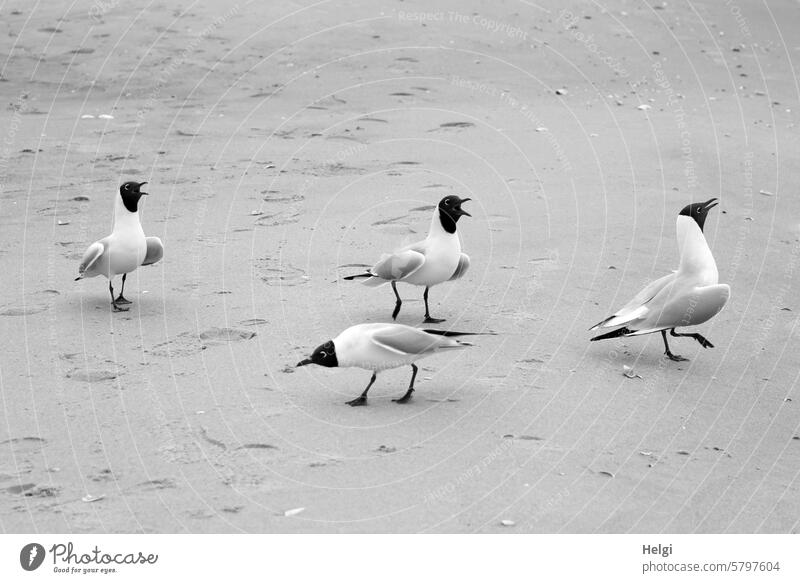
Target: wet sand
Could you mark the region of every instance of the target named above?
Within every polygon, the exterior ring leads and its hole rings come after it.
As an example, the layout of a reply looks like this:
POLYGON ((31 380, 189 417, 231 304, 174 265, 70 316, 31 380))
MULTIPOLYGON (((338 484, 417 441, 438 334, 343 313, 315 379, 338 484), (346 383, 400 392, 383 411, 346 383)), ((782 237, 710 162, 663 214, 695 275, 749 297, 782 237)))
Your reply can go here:
MULTIPOLYGON (((787 0, 754 7, 718 2, 586 5, 462 2, 325 3, 313 5, 122 3, 6 3, 0 24, 3 39, 0 190, 0 397, 0 529, 8 532, 797 532, 800 513, 799 277, 800 241, 796 61, 800 44, 800 6, 787 0), (472 198, 458 229, 473 266, 463 279, 431 289, 431 311, 456 330, 497 332, 477 339, 475 348, 423 360, 413 401, 403 407, 390 402, 406 390, 410 369, 383 372, 362 409, 343 404, 363 391, 370 373, 356 369, 292 368, 316 346, 354 323, 389 321, 394 301, 390 288, 372 289, 340 279, 387 251, 425 236, 433 205, 448 192, 472 198), (587 329, 622 305, 646 282, 677 268, 675 217, 682 206, 714 196, 722 199, 704 229, 732 298, 724 311, 698 330, 716 345, 707 351, 688 338, 671 345, 690 362, 665 362, 660 335, 590 344, 587 329), (111 313, 105 278, 73 282, 84 248, 110 232, 114 196, 123 180, 149 181, 141 215, 146 233, 164 240, 165 259, 128 277, 129 313, 111 313)), ((422 324, 421 288, 399 285, 405 301, 399 323, 422 324)))

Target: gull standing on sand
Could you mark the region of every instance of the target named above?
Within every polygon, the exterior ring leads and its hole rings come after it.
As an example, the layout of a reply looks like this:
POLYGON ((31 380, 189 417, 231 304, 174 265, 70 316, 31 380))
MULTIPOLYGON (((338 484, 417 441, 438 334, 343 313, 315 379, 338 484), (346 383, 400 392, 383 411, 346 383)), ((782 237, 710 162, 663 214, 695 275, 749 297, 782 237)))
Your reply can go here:
POLYGON ((443 350, 466 348, 472 344, 451 338, 479 333, 470 333, 419 329, 404 325, 392 323, 369 323, 356 325, 346 329, 333 339, 328 341, 316 348, 310 357, 299 362, 298 367, 313 364, 328 367, 356 367, 373 371, 369 384, 359 397, 346 403, 352 406, 367 405, 367 393, 375 381, 378 372, 410 364, 413 372, 408 390, 402 397, 392 401, 402 404, 409 401, 414 391, 414 382, 419 368, 413 362, 443 350))
POLYGON ((610 317, 593 326, 590 330, 625 325, 621 328, 595 337, 591 341, 611 338, 643 335, 660 331, 665 345, 665 356, 674 361, 688 360, 670 351, 666 335, 667 329, 673 337, 692 337, 705 348, 713 348, 712 344, 699 333, 681 334, 675 332, 675 328, 702 324, 717 314, 724 306, 730 297, 730 287, 726 284, 718 284, 718 272, 716 264, 703 232, 704 224, 709 210, 717 204, 717 199, 713 198, 703 203, 694 203, 683 208, 677 218, 677 234, 680 257, 680 264, 678 270, 651 283, 638 293, 632 300, 610 317))
POLYGON ((385 254, 367 273, 344 277, 345 281, 365 277, 364 285, 376 287, 390 282, 397 300, 391 318, 396 319, 401 307, 402 302, 396 287, 397 281, 425 287, 423 296, 425 304, 425 323, 439 323, 445 320, 431 317, 429 313, 428 296, 430 287, 446 281, 458 279, 464 275, 470 264, 469 256, 461 252, 461 245, 456 229, 456 224, 461 216, 470 214, 462 209, 461 204, 472 199, 449 195, 442 199, 434 211, 427 239, 402 248, 391 254, 385 254))
POLYGON ((158 262, 163 256, 163 245, 159 237, 145 237, 138 214, 138 203, 141 196, 149 194, 140 190, 147 182, 126 182, 119 188, 119 195, 116 199, 114 213, 114 226, 111 235, 90 245, 84 254, 79 267, 79 275, 76 280, 103 275, 107 277, 114 311, 128 311, 119 306, 132 303, 123 296, 126 275, 141 265, 148 265, 158 262), (122 274, 122 288, 118 297, 114 298, 113 277, 122 274))

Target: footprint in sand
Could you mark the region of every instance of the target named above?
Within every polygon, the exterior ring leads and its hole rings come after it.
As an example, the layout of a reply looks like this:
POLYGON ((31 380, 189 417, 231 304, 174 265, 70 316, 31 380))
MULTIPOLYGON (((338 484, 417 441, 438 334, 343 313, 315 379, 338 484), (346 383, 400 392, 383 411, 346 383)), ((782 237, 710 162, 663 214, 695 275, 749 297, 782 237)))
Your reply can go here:
POLYGON ((474 127, 474 124, 470 122, 459 121, 457 122, 448 122, 440 124, 439 128, 434 129, 428 131, 437 131, 440 129, 463 129, 467 128, 474 127))
POLYGON ((51 307, 50 301, 61 294, 57 290, 47 289, 28 296, 29 300, 19 304, 9 304, 0 308, 0 316, 26 316, 43 312, 51 307), (42 299, 46 300, 43 303, 42 299))
POLYGON ((34 483, 23 483, 6 488, 5 491, 10 494, 15 495, 22 495, 26 497, 40 497, 45 498, 58 496, 62 488, 54 486, 38 486, 34 483))
POLYGON ((185 356, 197 353, 209 347, 230 342, 249 340, 256 336, 255 331, 237 328, 225 328, 213 327, 198 334, 186 332, 179 335, 173 339, 155 345, 146 352, 151 355, 173 357, 185 356))
POLYGON ((259 274, 259 278, 268 286, 289 287, 296 286, 308 283, 309 279, 305 271, 290 264, 285 263, 281 263, 274 259, 270 258, 256 260, 256 268, 259 274))
POLYGON ((262 200, 269 203, 300 203, 305 200, 305 196, 301 194, 295 194, 287 196, 280 196, 280 192, 276 190, 265 190, 260 193, 265 195, 262 200))
POLYGON ((297 223, 300 217, 300 213, 292 208, 271 213, 260 214, 254 223, 257 226, 268 227, 272 227, 297 223))
POLYGON ((221 328, 213 327, 199 334, 199 338, 207 345, 218 344, 235 341, 249 340, 256 336, 256 333, 250 330, 234 328, 221 328))
POLYGON ((66 377, 72 380, 91 383, 94 382, 99 382, 116 379, 119 375, 118 371, 108 368, 92 368, 78 367, 67 372, 66 377))
POLYGON ((176 488, 177 486, 174 480, 170 478, 161 478, 142 482, 136 485, 136 488, 147 491, 167 489, 176 488))
POLYGON ((0 316, 26 316, 42 312, 48 309, 49 305, 39 303, 37 304, 11 305, 0 308, 0 316))
POLYGON ((257 443, 248 443, 241 446, 236 449, 269 449, 274 450, 278 449, 277 447, 269 444, 257 443))
POLYGON ((371 226, 376 227, 386 232, 396 235, 413 234, 417 232, 412 226, 421 224, 419 216, 413 216, 417 213, 428 212, 435 207, 426 205, 426 206, 417 207, 410 210, 407 214, 379 220, 372 223, 371 226))

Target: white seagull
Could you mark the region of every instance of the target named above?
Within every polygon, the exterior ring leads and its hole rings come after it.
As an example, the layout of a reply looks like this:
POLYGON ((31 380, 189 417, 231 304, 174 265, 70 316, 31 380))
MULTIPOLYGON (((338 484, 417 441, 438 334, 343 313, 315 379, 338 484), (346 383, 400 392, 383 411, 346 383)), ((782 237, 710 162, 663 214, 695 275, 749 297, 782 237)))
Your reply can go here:
POLYGON ((414 328, 409 326, 393 323, 367 323, 349 327, 332 340, 328 341, 316 348, 310 357, 299 362, 298 367, 310 364, 315 364, 327 367, 355 367, 374 371, 369 384, 359 397, 346 403, 352 406, 367 405, 367 393, 375 381, 378 372, 410 364, 413 372, 408 390, 402 397, 392 401, 403 404, 409 401, 414 390, 414 382, 419 368, 413 362, 443 350, 458 349, 472 345, 469 343, 453 339, 452 337, 480 334, 414 328))
POLYGON ((159 237, 145 237, 138 214, 138 202, 142 195, 148 195, 139 188, 148 183, 127 182, 120 186, 114 209, 114 226, 111 235, 91 244, 84 254, 79 267, 79 275, 76 280, 103 275, 107 277, 114 311, 128 311, 119 306, 132 303, 123 296, 126 275, 141 266, 155 263, 163 257, 163 245, 159 237), (114 298, 113 277, 122 274, 122 289, 118 297, 114 298))
POLYGON ((713 348, 712 344, 699 333, 681 334, 674 332, 677 327, 694 326, 704 323, 721 311, 730 297, 730 287, 726 284, 719 284, 717 267, 702 230, 709 210, 718 204, 716 197, 705 202, 690 204, 683 208, 677 218, 677 234, 680 257, 680 264, 678 270, 649 284, 622 308, 589 330, 625 325, 611 332, 594 337, 591 341, 619 337, 643 335, 661 331, 665 347, 665 355, 673 361, 689 360, 672 353, 667 342, 666 331, 675 337, 692 337, 705 348, 713 348))
POLYGON ((425 304, 425 323, 439 323, 445 320, 430 317, 427 297, 430 287, 446 281, 458 279, 464 275, 470 264, 469 256, 461 252, 461 245, 456 229, 457 222, 462 215, 472 216, 461 208, 461 204, 472 199, 451 195, 443 198, 434 211, 428 235, 426 239, 400 249, 391 254, 384 254, 375 266, 365 273, 346 277, 345 281, 365 277, 364 285, 376 287, 391 283, 397 301, 391 318, 397 319, 402 303, 396 287, 397 281, 425 287, 423 296, 425 304))

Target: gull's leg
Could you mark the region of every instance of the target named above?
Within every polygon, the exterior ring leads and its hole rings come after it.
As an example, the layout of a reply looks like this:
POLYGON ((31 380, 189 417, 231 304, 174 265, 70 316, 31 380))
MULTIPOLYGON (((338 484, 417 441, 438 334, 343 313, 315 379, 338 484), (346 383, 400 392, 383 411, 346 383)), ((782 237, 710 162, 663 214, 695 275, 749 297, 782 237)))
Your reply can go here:
POLYGON ((429 313, 428 299, 429 287, 426 286, 423 296, 425 304, 425 318, 424 323, 437 323, 444 322, 445 319, 432 318, 429 313))
POLYGON ((411 365, 413 371, 409 387, 407 391, 401 398, 397 399, 393 399, 393 403, 394 402, 401 404, 407 403, 411 398, 412 394, 414 391, 414 385, 416 374, 417 376, 418 368, 413 362, 411 365))
POLYGON ((132 302, 123 297, 125 283, 127 274, 123 274, 122 279, 122 288, 118 297, 116 298, 115 303, 124 305, 131 304, 132 302))
MULTIPOLYGON (((683 361, 687 361, 688 359, 681 356, 673 354, 670 350, 668 344, 665 330, 661 331, 665 347, 665 354, 670 360, 678 362, 683 361)), ((674 332, 674 328, 672 331, 674 332)))
POLYGON ((367 394, 369 390, 375 381, 377 376, 376 372, 373 372, 371 379, 368 385, 359 397, 345 403, 353 407, 358 406, 362 406, 367 404, 367 394))
POLYGON ((115 299, 114 295, 113 284, 113 278, 109 278, 109 289, 112 301, 113 311, 117 312, 124 311, 128 311, 128 308, 123 308, 118 306, 115 299))
POLYGON ((399 313, 401 308, 402 302, 396 287, 396 282, 392 280, 391 285, 393 290, 396 297, 396 302, 394 310, 392 316, 393 320, 396 320, 397 316, 399 313))
POLYGON ((675 332, 675 328, 670 331, 670 335, 677 337, 689 337, 693 338, 699 342, 703 348, 714 348, 713 344, 704 337, 698 333, 683 334, 675 332))

